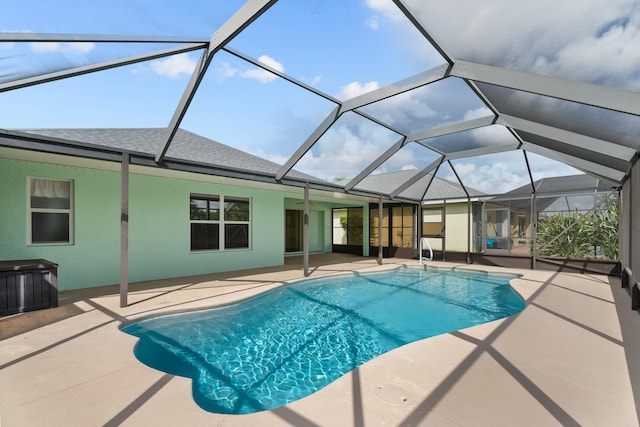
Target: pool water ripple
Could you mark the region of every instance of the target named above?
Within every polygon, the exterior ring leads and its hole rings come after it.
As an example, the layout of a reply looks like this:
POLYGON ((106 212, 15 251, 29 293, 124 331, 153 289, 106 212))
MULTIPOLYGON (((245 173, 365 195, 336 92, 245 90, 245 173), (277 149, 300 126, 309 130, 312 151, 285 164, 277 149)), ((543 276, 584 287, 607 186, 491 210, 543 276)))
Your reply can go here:
POLYGON ((140 338, 135 350, 136 357, 149 366, 176 375, 193 378, 193 398, 202 408, 211 412, 241 414, 273 409, 306 396, 324 387, 365 362, 404 344, 513 315, 524 309, 524 302, 507 283, 516 276, 457 271, 445 269, 419 269, 403 268, 387 272, 314 279, 285 286, 253 299, 225 307, 147 319, 123 327, 124 331, 140 338))

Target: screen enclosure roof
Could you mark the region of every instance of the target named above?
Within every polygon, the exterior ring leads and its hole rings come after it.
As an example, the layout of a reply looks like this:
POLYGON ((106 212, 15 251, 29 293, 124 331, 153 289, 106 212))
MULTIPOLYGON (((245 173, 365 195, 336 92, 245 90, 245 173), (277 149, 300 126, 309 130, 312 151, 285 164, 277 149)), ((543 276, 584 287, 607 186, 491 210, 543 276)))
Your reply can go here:
POLYGON ((8 5, 0 18, 0 145, 118 161, 122 152, 130 153, 132 163, 300 186, 307 182, 314 188, 414 202, 442 197, 432 183, 447 180, 459 185, 464 196, 507 193, 545 178, 585 173, 617 189, 626 181, 640 149, 640 8, 626 0, 598 1, 542 0, 537 2, 487 1, 376 0, 182 1, 115 0, 104 4, 75 0, 56 2, 26 0, 8 5), (144 150, 140 142, 125 135, 144 134, 144 150), (119 140, 102 138, 99 130, 119 140))

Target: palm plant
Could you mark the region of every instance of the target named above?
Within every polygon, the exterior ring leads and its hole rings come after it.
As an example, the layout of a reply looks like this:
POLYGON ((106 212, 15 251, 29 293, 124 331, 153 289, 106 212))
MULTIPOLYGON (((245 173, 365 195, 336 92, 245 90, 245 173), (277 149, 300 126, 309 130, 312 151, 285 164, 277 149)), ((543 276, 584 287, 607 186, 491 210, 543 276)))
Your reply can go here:
POLYGON ((557 214, 538 220, 538 250, 540 255, 578 259, 596 257, 601 253, 605 258, 613 260, 618 259, 618 208, 613 203, 604 210, 598 210, 581 216, 577 211, 570 214, 557 214))

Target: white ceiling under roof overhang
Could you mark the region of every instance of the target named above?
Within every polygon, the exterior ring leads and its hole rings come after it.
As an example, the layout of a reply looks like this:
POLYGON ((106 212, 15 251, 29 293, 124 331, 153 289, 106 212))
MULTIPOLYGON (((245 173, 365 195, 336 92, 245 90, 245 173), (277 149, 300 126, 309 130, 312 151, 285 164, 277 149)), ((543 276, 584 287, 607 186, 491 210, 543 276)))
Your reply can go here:
POLYGON ((317 188, 412 201, 429 200, 433 176, 458 183, 466 197, 476 193, 501 194, 544 178, 585 172, 618 188, 626 179, 640 151, 640 6, 632 0, 599 1, 543 0, 532 2, 497 0, 479 2, 407 0, 385 1, 250 0, 243 2, 117 0, 104 5, 78 0, 59 2, 27 0, 4 7, 0 23, 0 145, 113 160, 123 151, 130 152, 134 163, 297 185, 309 181, 317 188), (155 129, 145 133, 144 151, 137 142, 83 137, 104 129, 155 129), (255 171, 239 157, 207 139, 268 161, 255 171))

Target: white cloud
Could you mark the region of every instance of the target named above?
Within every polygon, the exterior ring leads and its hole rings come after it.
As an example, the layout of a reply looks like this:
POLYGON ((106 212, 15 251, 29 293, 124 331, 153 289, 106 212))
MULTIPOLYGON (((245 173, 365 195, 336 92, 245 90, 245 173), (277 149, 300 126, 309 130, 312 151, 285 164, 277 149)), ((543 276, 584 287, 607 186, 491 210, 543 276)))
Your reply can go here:
POLYGON ((153 61, 150 66, 153 71, 159 75, 174 78, 176 78, 183 74, 188 75, 192 74, 196 66, 196 62, 185 53, 176 55, 164 59, 153 61))
POLYGON ((91 42, 66 42, 62 43, 56 42, 35 42, 30 44, 31 51, 35 53, 50 53, 59 52, 79 54, 87 54, 95 48, 95 44, 91 42))
POLYGON ((482 107, 470 110, 469 110, 464 113, 464 117, 463 120, 467 121, 484 117, 491 116, 493 115, 492 111, 488 108, 486 107, 482 107))
POLYGON ((640 45, 640 9, 637 0, 582 0, 578 7, 574 1, 540 0, 533 2, 514 2, 510 0, 485 1, 470 7, 466 0, 449 0, 445 2, 424 2, 417 0, 409 0, 409 7, 421 20, 429 32, 441 43, 443 48, 456 58, 566 78, 638 89, 640 85, 640 77, 637 72, 640 61, 640 52, 635 47, 640 45))
POLYGON ((352 82, 342 87, 340 93, 336 96, 340 100, 347 100, 363 94, 370 92, 379 88, 379 84, 375 81, 372 81, 362 84, 359 82, 352 82))
MULTIPOLYGON (((241 73, 240 76, 245 78, 257 80, 262 83, 268 83, 276 79, 278 77, 271 72, 258 68, 254 68, 241 73)), ((284 72, 284 68, 282 64, 267 55, 263 55, 258 58, 258 61, 280 72, 284 72)))
POLYGON ((401 170, 415 170, 419 169, 418 167, 412 164, 408 164, 403 166, 402 166, 401 170))
MULTIPOLYGON (((380 155, 383 151, 394 143, 397 138, 388 132, 366 121, 358 122, 347 121, 339 123, 330 129, 320 140, 300 161, 294 168, 299 171, 330 181, 336 178, 349 178, 356 175, 380 155)), ((289 159, 281 155, 272 155, 249 148, 251 153, 281 164, 285 163, 289 159)), ((397 170, 416 161, 414 157, 407 155, 400 159, 396 158, 395 162, 400 164, 392 170, 397 170)))
POLYGON ((635 15, 635 22, 631 21, 614 25, 606 31, 599 35, 593 35, 581 40, 576 40, 566 45, 551 59, 544 57, 538 58, 533 67, 540 72, 548 74, 557 74, 563 76, 570 76, 582 81, 600 80, 606 84, 617 85, 620 78, 626 81, 633 80, 626 86, 630 89, 640 89, 640 80, 636 75, 635 79, 633 74, 638 72, 638 67, 640 63, 640 50, 636 48, 640 43, 640 32, 639 17, 635 15))
MULTIPOLYGON (((528 174, 522 158, 519 162, 503 162, 497 161, 490 164, 479 164, 471 161, 467 162, 456 163, 454 166, 457 173, 464 185, 478 190, 488 194, 500 194, 512 190, 529 182, 528 174)), ((457 183, 457 178, 451 173, 444 178, 457 183)))
POLYGON ((386 17, 394 21, 402 20, 403 14, 399 10, 395 4, 390 0, 365 0, 368 7, 383 14, 386 17))
POLYGON ((238 68, 232 67, 230 63, 226 62, 223 62, 213 69, 214 74, 220 78, 223 79, 234 77, 238 72, 238 68))
POLYGON ((270 152, 266 152, 263 148, 251 146, 246 147, 240 147, 241 150, 256 156, 272 162, 280 165, 284 165, 288 161, 289 157, 284 155, 270 152))
MULTIPOLYGON (((465 185, 488 194, 500 194, 530 183, 529 175, 522 150, 514 151, 491 155, 492 159, 472 158, 452 162, 460 178, 465 185)), ((534 181, 544 178, 580 174, 579 170, 559 162, 527 151, 527 156, 532 175, 534 181)), ((456 176, 450 173, 443 178, 457 182, 456 176)))
POLYGON ((375 30, 379 29, 380 23, 379 17, 374 15, 374 16, 369 17, 365 22, 366 26, 374 30, 375 30))
POLYGON ((370 139, 370 126, 362 126, 354 128, 346 126, 339 126, 326 133, 320 143, 301 160, 299 168, 311 174, 328 180, 332 180, 337 177, 352 177, 363 169, 379 155, 377 144, 370 139))
POLYGON ((548 177, 573 175, 582 173, 582 172, 570 166, 537 154, 528 151, 527 154, 534 181, 537 180, 548 177))
POLYGON ((493 125, 476 128, 470 131, 470 135, 477 146, 487 146, 512 145, 517 145, 518 141, 504 126, 495 124, 497 125, 493 125))

